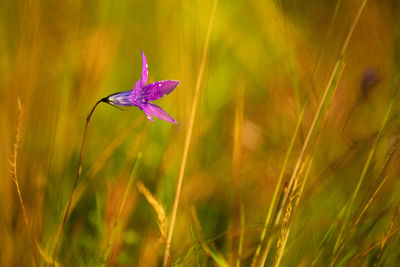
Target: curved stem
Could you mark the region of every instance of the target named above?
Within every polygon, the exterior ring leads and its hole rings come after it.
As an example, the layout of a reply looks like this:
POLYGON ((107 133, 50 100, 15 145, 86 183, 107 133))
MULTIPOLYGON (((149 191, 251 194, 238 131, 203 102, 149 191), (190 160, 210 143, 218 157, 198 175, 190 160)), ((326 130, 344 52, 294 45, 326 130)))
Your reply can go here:
POLYGON ((74 182, 69 200, 64 214, 61 226, 59 231, 55 248, 53 255, 52 264, 54 267, 60 243, 63 230, 65 226, 66 221, 68 217, 71 206, 72 200, 81 174, 82 166, 81 166, 84 147, 84 146, 86 139, 88 126, 92 115, 95 109, 98 105, 100 103, 105 101, 101 99, 94 105, 87 118, 86 121, 85 127, 84 134, 81 146, 79 159, 78 166, 78 172, 74 182))

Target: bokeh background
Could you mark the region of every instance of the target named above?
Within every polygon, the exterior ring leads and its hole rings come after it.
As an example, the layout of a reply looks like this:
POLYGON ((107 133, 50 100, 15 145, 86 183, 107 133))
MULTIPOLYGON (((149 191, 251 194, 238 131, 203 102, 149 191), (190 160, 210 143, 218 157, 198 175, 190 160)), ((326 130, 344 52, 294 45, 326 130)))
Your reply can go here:
MULTIPOLYGON (((137 184, 140 180, 163 208, 169 222, 203 50, 214 1, 20 1, 2 0, 0 6, 0 266, 48 266, 62 218, 76 174, 80 147, 87 115, 96 101, 112 93, 131 89, 141 74, 141 48, 147 56, 150 82, 166 79, 181 80, 180 84, 174 92, 156 102, 179 122, 175 125, 156 119, 152 124, 142 111, 134 107, 122 112, 106 104, 100 104, 90 122, 83 160, 82 175, 57 256, 58 266, 100 266, 112 235, 113 240, 106 263, 110 266, 158 266, 162 263, 165 241, 160 233, 157 215, 147 199, 138 190, 137 184), (17 128, 20 132, 16 163, 17 175, 28 223, 26 227, 13 176, 12 166, 17 128), (136 157, 141 153, 121 216, 112 232, 136 157), (18 98, 22 112, 18 113, 18 98)), ((273 0, 228 1, 220 0, 217 4, 201 83, 197 110, 171 248, 171 263, 182 266, 213 266, 219 256, 230 265, 250 266, 255 253, 283 163, 303 107, 305 111, 279 189, 279 194, 285 190, 345 39, 363 1, 273 0), (241 251, 236 250, 239 237, 241 241, 241 251)), ((399 221, 396 211, 400 203, 399 158, 396 142, 399 134, 400 12, 398 1, 368 0, 343 57, 345 66, 318 133, 311 141, 307 157, 312 159, 302 194, 290 220, 290 231, 280 264, 286 266, 326 266, 332 262, 334 247, 345 219, 343 209, 353 196, 364 170, 364 176, 345 225, 346 240, 334 265, 367 266, 374 265, 393 266, 400 261, 399 221), (369 201, 371 201, 358 224, 352 229, 351 225, 369 201)), ((272 243, 266 266, 274 265, 280 229, 274 226, 267 237, 272 243)))

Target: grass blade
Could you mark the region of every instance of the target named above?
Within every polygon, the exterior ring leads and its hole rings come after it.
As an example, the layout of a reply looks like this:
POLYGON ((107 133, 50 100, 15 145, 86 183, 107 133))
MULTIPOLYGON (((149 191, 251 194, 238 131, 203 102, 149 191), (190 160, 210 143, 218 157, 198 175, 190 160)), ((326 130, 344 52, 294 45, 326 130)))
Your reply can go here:
POLYGON ((169 257, 169 252, 174 229, 176 216, 179 203, 180 195, 182 187, 187 158, 191 140, 194 122, 196 116, 200 87, 204 71, 206 59, 207 57, 212 26, 215 13, 217 5, 217 0, 214 0, 209 23, 206 36, 200 67, 197 79, 193 101, 188 128, 185 140, 184 150, 181 163, 176 190, 175 196, 169 229, 166 244, 164 255, 163 266, 167 266, 169 257))
POLYGON ((114 240, 115 231, 119 223, 120 218, 126 202, 127 197, 136 173, 137 171, 139 161, 141 158, 141 154, 140 152, 137 156, 132 169, 124 195, 119 209, 118 214, 114 221, 111 231, 111 233, 102 261, 102 266, 105 266, 114 240))
POLYGON ((335 256, 332 258, 330 266, 333 266, 339 256, 341 251, 340 247, 342 247, 345 239, 343 235, 344 231, 347 226, 349 220, 352 207, 357 196, 361 186, 365 178, 371 162, 376 150, 378 142, 382 134, 384 128, 390 116, 393 105, 393 101, 391 101, 385 116, 380 127, 378 134, 370 150, 359 179, 355 189, 350 199, 349 205, 346 207, 346 211, 344 220, 338 235, 333 252, 335 256))
POLYGON ((221 253, 220 253, 213 247, 209 245, 208 244, 204 237, 199 219, 198 218, 195 208, 192 205, 191 210, 192 216, 195 227, 199 237, 199 240, 205 253, 210 257, 213 259, 217 266, 224 267, 228 267, 229 265, 221 253))
POLYGON ((256 250, 254 257, 253 257, 251 266, 255 266, 258 260, 259 254, 266 235, 268 229, 268 225, 270 225, 271 220, 273 211, 276 205, 278 194, 281 187, 282 182, 285 170, 295 141, 302 121, 305 109, 305 104, 301 111, 293 134, 287 151, 286 152, 284 160, 282 167, 275 189, 269 208, 268 212, 258 244, 256 250))

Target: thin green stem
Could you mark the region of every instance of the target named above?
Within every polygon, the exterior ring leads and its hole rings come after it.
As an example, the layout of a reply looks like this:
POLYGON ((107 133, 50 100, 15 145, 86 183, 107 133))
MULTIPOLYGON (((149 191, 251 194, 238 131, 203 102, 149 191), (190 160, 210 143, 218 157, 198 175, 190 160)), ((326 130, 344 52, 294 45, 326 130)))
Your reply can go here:
POLYGON ((299 129, 301 124, 305 109, 305 104, 301 111, 293 134, 287 151, 284 160, 278 180, 275 189, 269 208, 268 212, 260 238, 255 254, 252 260, 252 267, 256 265, 261 249, 263 243, 269 226, 271 221, 272 215, 274 209, 276 204, 277 198, 281 185, 288 161, 290 155, 294 145, 297 135, 299 129))
MULTIPOLYGON (((329 100, 323 105, 322 113, 320 121, 322 121, 321 124, 325 121, 327 114, 326 110, 329 103, 336 91, 342 76, 344 69, 345 65, 346 64, 342 62, 342 63, 334 81, 332 84, 332 89, 329 89, 330 93, 328 97, 329 100)), ((315 146, 316 148, 319 138, 320 134, 320 130, 318 134, 318 135, 315 139, 313 146, 313 148, 309 154, 310 160, 306 173, 299 195, 298 194, 296 203, 292 209, 294 210, 300 200, 305 183, 308 177, 308 173, 310 169, 315 151, 315 146)), ((281 252, 279 253, 278 260, 276 260, 275 265, 275 266, 279 266, 283 253, 290 230, 290 228, 288 228, 284 241, 282 245, 281 252)), ((297 175, 299 180, 301 176, 301 173, 298 173, 297 175)), ((264 262, 266 257, 263 257, 263 264, 264 266, 264 262)), ((304 161, 305 165, 307 161, 307 157, 304 161)), ((295 193, 294 191, 292 194, 295 193)))
MULTIPOLYGON (((289 182, 288 189, 285 194, 282 203, 281 208, 276 218, 275 223, 276 224, 279 222, 284 208, 286 206, 286 202, 291 191, 292 186, 302 160, 303 160, 304 154, 309 144, 311 138, 315 132, 317 123, 326 107, 327 102, 328 102, 332 95, 331 93, 335 87, 334 84, 335 78, 341 70, 340 66, 342 66, 343 62, 343 57, 355 28, 366 4, 367 0, 364 0, 360 6, 357 13, 355 18, 347 34, 343 44, 340 50, 339 56, 336 62, 326 88, 323 96, 310 128, 299 155, 294 169, 289 182)), ((264 258, 265 258, 269 251, 264 251, 264 258)), ((263 264, 261 262, 261 267, 263 264)))
POLYGON ((355 189, 351 198, 349 204, 346 209, 345 217, 336 241, 334 249, 334 256, 331 261, 330 266, 333 266, 340 255, 345 238, 343 235, 344 231, 347 226, 350 216, 353 204, 361 186, 365 178, 371 162, 376 150, 378 142, 382 134, 384 128, 390 116, 393 105, 393 99, 389 105, 389 106, 382 123, 377 136, 372 147, 371 148, 366 161, 355 189))
POLYGON ((141 153, 140 152, 137 156, 132 169, 125 191, 117 216, 113 223, 111 233, 106 249, 102 262, 101 266, 105 266, 106 263, 114 240, 115 231, 119 223, 120 218, 126 202, 129 191, 130 188, 134 179, 132 178, 134 177, 137 170, 138 163, 141 157, 141 153))
POLYGON ((170 247, 174 229, 177 211, 179 203, 183 180, 187 159, 189 149, 191 141, 195 117, 196 116, 200 87, 204 71, 206 59, 207 57, 212 26, 215 12, 218 0, 214 0, 209 23, 207 31, 206 38, 199 71, 196 84, 194 97, 190 117, 189 124, 185 140, 184 150, 181 163, 175 195, 168 234, 164 255, 163 264, 164 267, 168 265, 170 247))

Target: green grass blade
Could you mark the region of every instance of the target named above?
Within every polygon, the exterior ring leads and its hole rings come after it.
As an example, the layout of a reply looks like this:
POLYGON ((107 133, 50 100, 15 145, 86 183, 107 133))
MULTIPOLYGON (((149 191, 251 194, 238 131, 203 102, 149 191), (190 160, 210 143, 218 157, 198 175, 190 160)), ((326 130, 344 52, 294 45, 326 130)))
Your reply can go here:
POLYGON ((122 201, 119 209, 118 214, 113 224, 109 241, 108 242, 102 261, 102 266, 105 266, 113 243, 116 228, 117 228, 119 221, 126 202, 127 197, 136 173, 137 171, 139 161, 141 157, 141 153, 139 153, 136 158, 130 175, 122 201))
POLYGON ((370 150, 366 161, 363 168, 359 179, 355 189, 350 199, 349 205, 346 207, 346 211, 344 220, 337 238, 334 249, 334 255, 336 255, 332 258, 331 265, 335 262, 339 256, 340 251, 339 249, 343 244, 345 238, 343 235, 349 221, 351 212, 352 211, 352 207, 357 196, 361 186, 366 176, 366 174, 370 166, 373 157, 375 153, 376 149, 384 128, 390 116, 392 110, 393 104, 392 100, 388 108, 379 130, 376 138, 370 150))
POLYGON ((271 222, 271 219, 276 202, 279 191, 280 190, 283 178, 289 158, 293 148, 294 143, 297 137, 298 132, 302 121, 306 105, 304 105, 301 111, 297 121, 295 129, 293 134, 288 148, 285 155, 284 161, 282 167, 275 189, 269 208, 268 212, 263 228, 258 245, 257 246, 255 254, 252 260, 251 266, 255 266, 258 260, 262 245, 264 241, 267 232, 268 226, 271 222))

